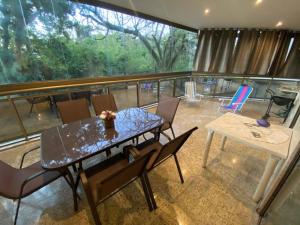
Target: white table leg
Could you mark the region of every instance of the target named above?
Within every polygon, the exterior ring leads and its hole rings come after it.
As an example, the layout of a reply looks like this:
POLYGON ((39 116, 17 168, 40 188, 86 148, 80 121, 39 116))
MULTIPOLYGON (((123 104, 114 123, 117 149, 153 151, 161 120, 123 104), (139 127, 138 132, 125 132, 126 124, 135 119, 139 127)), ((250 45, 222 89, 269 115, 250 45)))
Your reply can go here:
POLYGON ((272 175, 273 174, 279 160, 279 158, 275 157, 272 155, 270 155, 267 163, 263 174, 258 185, 256 190, 252 198, 256 202, 258 202, 262 197, 269 182, 272 175))
POLYGON ((214 131, 210 130, 209 129, 206 143, 204 154, 203 157, 202 167, 205 168, 206 166, 209 153, 212 140, 214 133, 214 131))
POLYGON ((224 148, 227 138, 228 137, 224 136, 222 138, 220 149, 222 151, 224 151, 224 148))
POLYGON ((265 195, 271 187, 272 183, 274 180, 278 175, 285 161, 286 160, 280 159, 279 162, 278 162, 273 174, 272 175, 267 186, 265 190, 265 194, 264 192, 265 195))

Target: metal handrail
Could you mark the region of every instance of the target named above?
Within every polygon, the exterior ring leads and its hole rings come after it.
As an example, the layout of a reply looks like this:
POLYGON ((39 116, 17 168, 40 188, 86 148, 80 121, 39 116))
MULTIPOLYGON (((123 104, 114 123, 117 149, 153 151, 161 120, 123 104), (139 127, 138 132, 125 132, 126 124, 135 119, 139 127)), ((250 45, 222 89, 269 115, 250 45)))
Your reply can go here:
POLYGON ((163 73, 149 74, 140 75, 122 76, 117 76, 105 77, 101 76, 92 78, 83 78, 67 80, 38 81, 29 83, 14 84, 0 85, 0 96, 12 95, 31 92, 46 91, 69 88, 79 87, 83 87, 97 85, 109 85, 119 83, 124 83, 142 81, 151 80, 168 79, 184 77, 191 75, 191 71, 186 71, 182 72, 163 73))

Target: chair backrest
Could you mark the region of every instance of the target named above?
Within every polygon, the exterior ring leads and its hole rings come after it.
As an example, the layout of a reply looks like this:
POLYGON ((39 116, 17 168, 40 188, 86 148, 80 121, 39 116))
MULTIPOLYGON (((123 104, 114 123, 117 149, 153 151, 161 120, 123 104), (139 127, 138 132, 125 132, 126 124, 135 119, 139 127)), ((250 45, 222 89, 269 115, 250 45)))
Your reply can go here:
POLYGON ((52 98, 55 104, 59 103, 57 102, 62 102, 70 100, 70 98, 69 94, 61 94, 57 95, 53 95, 52 98))
POLYGON ((80 99, 61 102, 58 102, 57 105, 60 115, 63 124, 66 124, 80 120, 86 119, 91 117, 90 111, 89 110, 88 101, 84 98, 80 99))
POLYGON ((159 102, 156 110, 156 114, 162 116, 160 117, 164 118, 165 122, 168 122, 172 124, 178 107, 180 100, 179 98, 170 97, 164 96, 162 96, 159 102))
MULTIPOLYGON (((111 171, 106 172, 111 174, 105 178, 100 180, 95 179, 93 180, 94 184, 89 185, 97 188, 94 190, 90 190, 94 193, 93 195, 94 201, 98 204, 108 197, 112 194, 120 190, 138 177, 140 177, 146 169, 146 166, 151 156, 155 150, 153 150, 129 163, 125 167, 120 166, 119 170, 111 171)), ((86 175, 87 174, 89 176, 87 171, 86 175)))
POLYGON ((90 102, 91 92, 92 91, 78 91, 80 92, 75 92, 71 93, 71 98, 74 99, 78 99, 85 98, 89 101, 87 102, 90 102))
POLYGON ((103 112, 101 111, 109 110, 114 112, 118 111, 115 101, 114 97, 112 94, 108 94, 106 95, 96 95, 92 96, 92 102, 95 112, 96 115, 99 115, 103 112))
POLYGON ((253 89, 252 87, 248 85, 242 84, 238 89, 231 100, 231 101, 228 106, 228 108, 235 110, 241 111, 240 110, 242 109, 243 105, 247 100, 251 93, 252 93, 253 89))
POLYGON ((169 142, 167 144, 163 145, 161 149, 153 154, 147 165, 147 170, 149 170, 153 168, 155 166, 159 164, 165 159, 172 155, 176 154, 180 149, 182 146, 193 132, 199 128, 197 127, 195 127, 191 129, 182 134, 169 142))

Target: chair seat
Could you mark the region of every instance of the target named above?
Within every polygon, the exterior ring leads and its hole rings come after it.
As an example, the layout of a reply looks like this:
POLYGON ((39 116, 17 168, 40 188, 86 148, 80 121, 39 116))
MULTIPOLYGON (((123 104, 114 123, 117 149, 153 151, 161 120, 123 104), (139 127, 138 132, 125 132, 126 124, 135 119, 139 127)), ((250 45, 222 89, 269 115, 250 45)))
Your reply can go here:
POLYGON ((273 96, 272 99, 276 105, 277 105, 281 106, 288 105, 293 101, 294 101, 294 99, 285 97, 277 96, 273 96))
POLYGON ((153 169, 152 168, 157 158, 163 145, 159 142, 154 139, 150 139, 136 146, 136 148, 140 151, 141 155, 144 155, 149 152, 153 150, 154 149, 156 150, 153 154, 148 162, 147 167, 146 165, 147 170, 153 169))
POLYGON ((90 185, 93 197, 96 202, 98 202, 109 194, 110 194, 112 189, 114 189, 115 188, 111 186, 115 186, 118 187, 118 185, 117 184, 113 184, 109 187, 99 188, 100 187, 102 182, 112 175, 119 171, 122 171, 129 163, 127 159, 121 154, 119 154, 115 156, 106 160, 105 161, 85 170, 85 173, 88 180, 89 185, 90 185))
POLYGON ((25 186, 21 195, 20 194, 22 183, 29 177, 41 172, 45 171, 41 166, 40 162, 35 163, 25 168, 21 169, 17 169, 7 164, 0 160, 0 195, 7 198, 13 199, 17 199, 21 197, 25 197, 61 176, 61 173, 58 171, 49 171, 28 182, 25 186))

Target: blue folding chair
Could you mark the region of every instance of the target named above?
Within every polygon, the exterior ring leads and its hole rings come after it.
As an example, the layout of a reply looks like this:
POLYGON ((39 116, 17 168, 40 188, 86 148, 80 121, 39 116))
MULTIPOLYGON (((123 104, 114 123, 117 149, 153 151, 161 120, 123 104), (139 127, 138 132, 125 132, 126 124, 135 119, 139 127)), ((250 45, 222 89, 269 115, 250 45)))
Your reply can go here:
POLYGON ((250 86, 243 84, 238 88, 238 89, 232 98, 229 104, 224 104, 224 101, 228 99, 219 99, 222 101, 220 106, 219 109, 219 110, 223 109, 224 110, 233 111, 234 113, 237 111, 241 111, 242 108, 245 103, 249 97, 253 90, 254 89, 250 86))

